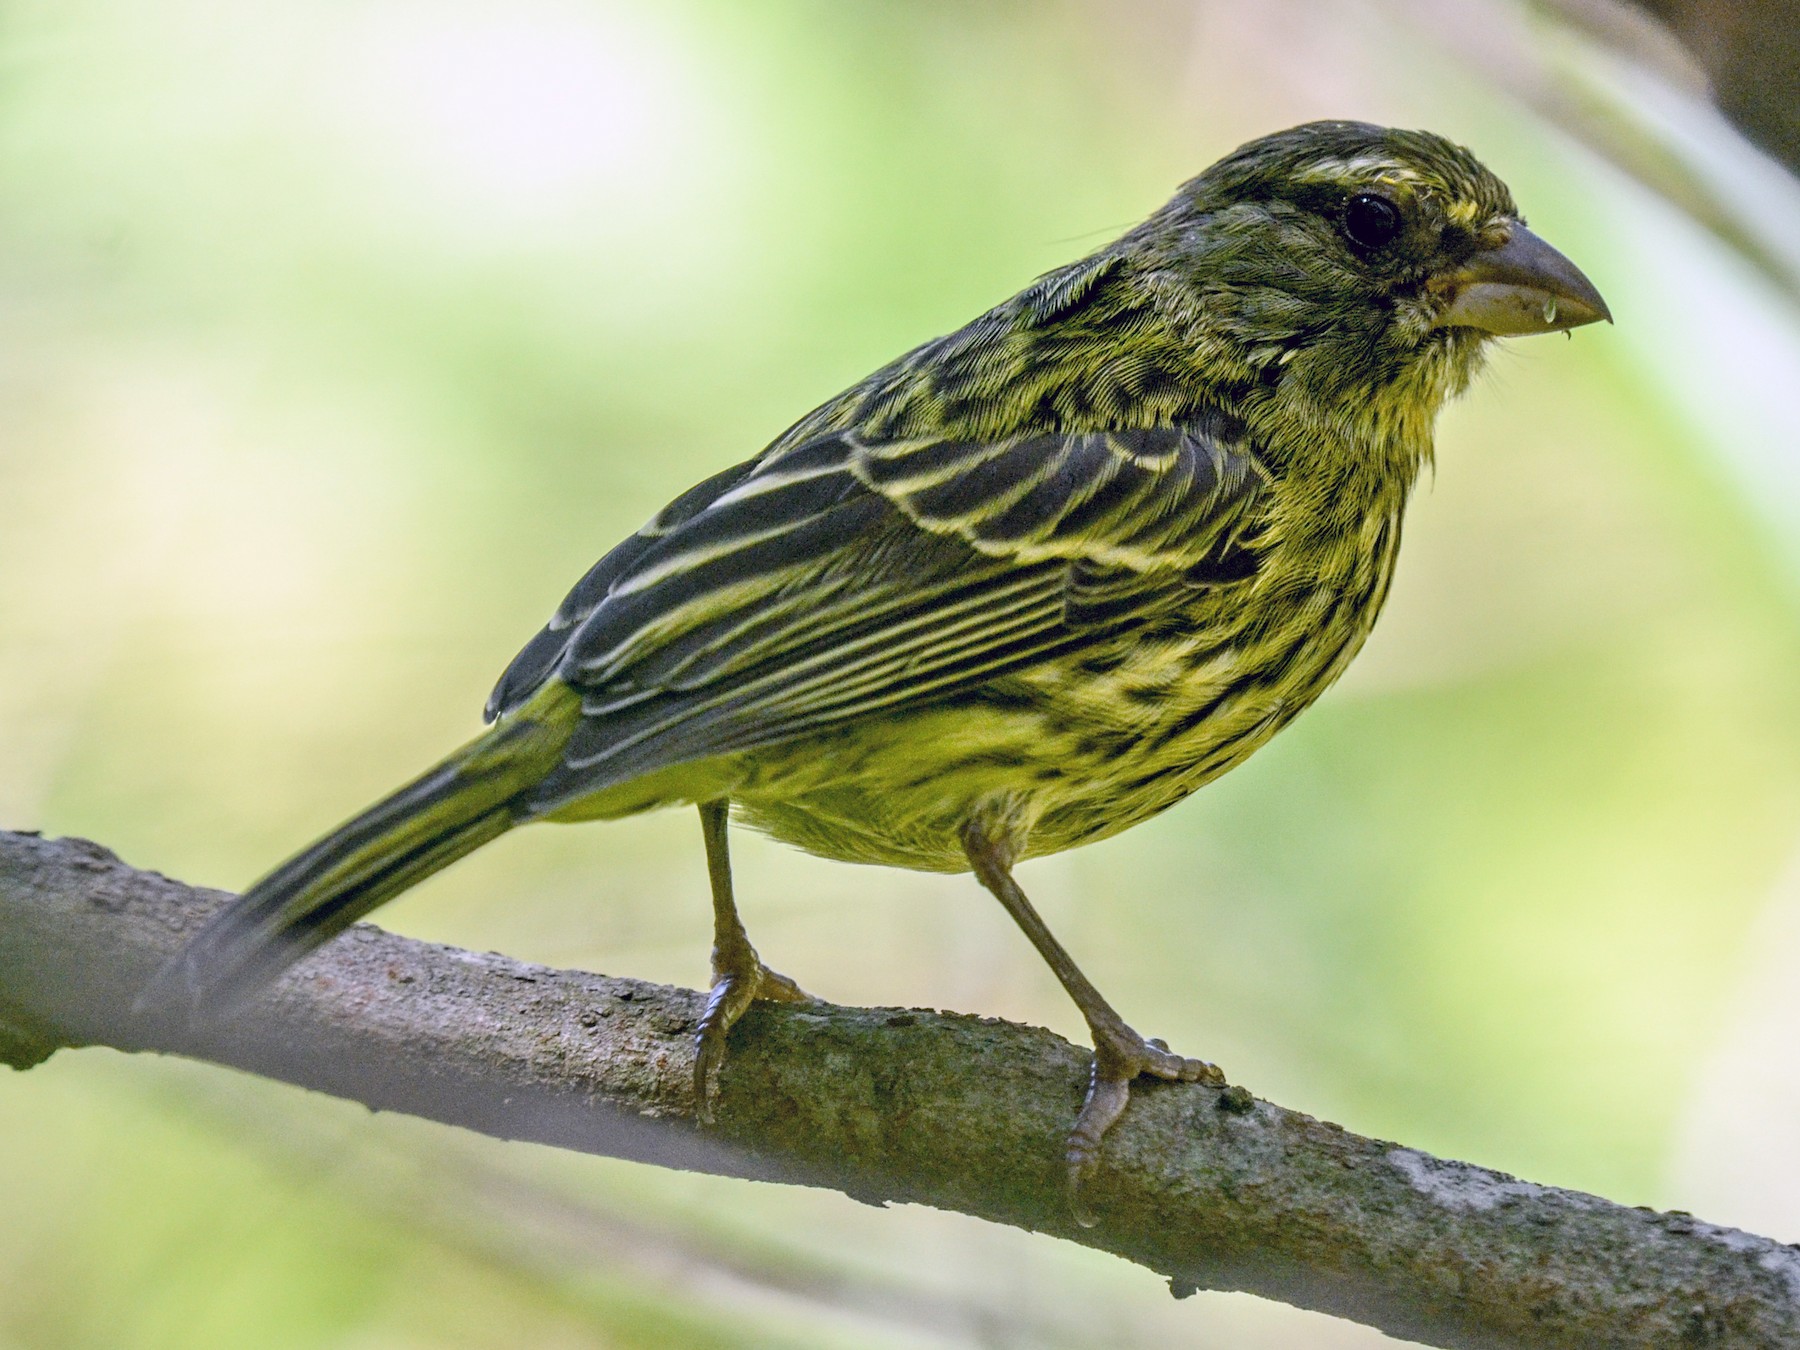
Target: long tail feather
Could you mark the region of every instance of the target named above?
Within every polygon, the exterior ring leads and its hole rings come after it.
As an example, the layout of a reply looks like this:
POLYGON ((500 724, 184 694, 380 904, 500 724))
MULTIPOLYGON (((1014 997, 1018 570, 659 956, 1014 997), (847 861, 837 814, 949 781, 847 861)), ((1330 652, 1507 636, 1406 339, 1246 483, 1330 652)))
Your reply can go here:
POLYGON ((270 872, 206 925, 191 943, 166 964, 136 1002, 140 1012, 188 1017, 217 1015, 245 1003, 296 962, 389 899, 527 819, 514 800, 544 773, 565 738, 539 722, 523 718, 498 726, 270 872))

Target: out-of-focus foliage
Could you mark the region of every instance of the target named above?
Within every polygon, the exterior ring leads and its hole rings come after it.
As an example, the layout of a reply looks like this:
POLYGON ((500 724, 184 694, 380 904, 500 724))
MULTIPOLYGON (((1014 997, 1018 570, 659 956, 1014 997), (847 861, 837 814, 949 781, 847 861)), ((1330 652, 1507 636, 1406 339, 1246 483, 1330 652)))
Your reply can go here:
MULTIPOLYGON (((490 679, 592 558, 688 483, 748 453, 816 400, 1122 228, 1239 140, 1314 115, 1424 124, 1471 144, 1612 302, 1617 328, 1515 345, 1441 428, 1439 470, 1418 496, 1391 611, 1346 683, 1251 764, 1145 828, 1021 872, 1052 923, 1130 1018, 1263 1094, 1359 1129, 1553 1181, 1800 1237, 1800 1174, 1774 1113, 1800 1074, 1800 1010, 1762 996, 1800 940, 1771 902, 1800 825, 1800 499, 1794 447, 1800 316, 1712 233, 1517 101, 1471 52, 1394 4, 495 2, 73 2, 8 6, 0 29, 0 824, 99 837, 135 864, 233 887, 470 733, 490 679)), ((923 1211, 872 1212, 841 1197, 685 1176, 463 1137, 212 1071, 83 1051, 0 1084, 0 1347, 1146 1344, 1365 1346, 1374 1334, 1229 1296, 1173 1303, 1146 1273, 1039 1238, 923 1211)), ((1082 1030, 1042 964, 971 881, 837 867, 744 839, 739 890, 752 934, 773 963, 833 1000, 952 1006, 1082 1030)), ((707 908, 696 823, 685 815, 513 835, 383 913, 403 930, 547 961, 696 984, 705 977, 707 908)), ((1585 47, 1502 6, 1468 5, 1468 23, 1491 11, 1578 70, 1585 47)))

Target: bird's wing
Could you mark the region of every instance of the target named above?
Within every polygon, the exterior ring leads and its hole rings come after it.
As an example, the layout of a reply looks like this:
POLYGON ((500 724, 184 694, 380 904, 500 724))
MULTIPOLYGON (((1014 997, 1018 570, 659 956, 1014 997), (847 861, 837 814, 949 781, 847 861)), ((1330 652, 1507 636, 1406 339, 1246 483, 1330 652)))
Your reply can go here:
POLYGON ((502 674, 490 696, 483 715, 488 722, 524 703, 554 671, 576 629, 604 602, 611 586, 628 567, 663 538, 710 505, 755 470, 758 461, 753 459, 719 472, 682 493, 637 532, 622 541, 597 561, 573 588, 547 624, 522 648, 502 674))
POLYGON ((1180 593, 1249 575, 1243 544, 1267 475, 1236 423, 1221 415, 1180 426, 1026 437, 994 444, 919 439, 867 444, 850 432, 825 436, 708 482, 681 499, 679 521, 664 513, 660 535, 634 537, 595 568, 504 678, 496 697, 504 711, 530 695, 517 670, 541 684, 551 675, 582 692, 585 717, 547 789, 561 802, 657 768, 793 737, 850 717, 954 693, 1126 624, 1180 593))

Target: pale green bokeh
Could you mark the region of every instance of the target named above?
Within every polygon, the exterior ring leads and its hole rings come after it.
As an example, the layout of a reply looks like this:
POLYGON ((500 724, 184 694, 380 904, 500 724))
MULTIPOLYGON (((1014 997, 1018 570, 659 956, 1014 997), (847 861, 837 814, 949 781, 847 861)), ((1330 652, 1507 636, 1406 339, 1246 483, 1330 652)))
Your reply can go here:
MULTIPOLYGON (((1668 209, 1361 5, 1320 6, 1318 28, 1285 45, 1232 6, 638 3, 91 4, 10 6, 0 35, 0 825, 95 837, 137 865, 232 888, 472 733, 490 680, 592 559, 688 483, 742 456, 843 384, 1117 231, 1242 137, 1324 113, 1428 125, 1470 142, 1610 298, 1619 327, 1514 345, 1442 426, 1438 472, 1420 489, 1391 611, 1346 683, 1254 762, 1146 827, 1021 873, 1053 925, 1137 1026, 1220 1062, 1252 1090, 1363 1131, 1633 1202, 1715 1211, 1664 1177, 1686 1090, 1720 1035, 1745 943, 1800 823, 1800 664, 1790 420, 1796 316, 1668 209)), ((1369 1345, 1373 1334, 1239 1298, 1171 1302, 1149 1275, 1088 1252, 952 1217, 494 1144, 208 1070, 88 1051, 0 1081, 0 1347, 1127 1344, 1369 1345)), ((510 836, 382 913, 382 923, 445 941, 692 985, 705 978, 707 912, 696 822, 682 815, 510 836)), ((810 989, 841 1002, 935 1004, 1082 1029, 1046 970, 972 881, 838 867, 743 838, 739 890, 758 946, 810 989)))

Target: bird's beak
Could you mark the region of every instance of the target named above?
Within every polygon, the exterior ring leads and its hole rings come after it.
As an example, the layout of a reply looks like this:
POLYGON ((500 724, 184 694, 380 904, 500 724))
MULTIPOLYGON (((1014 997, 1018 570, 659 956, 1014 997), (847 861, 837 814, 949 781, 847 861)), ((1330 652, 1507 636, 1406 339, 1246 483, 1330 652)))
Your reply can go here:
POLYGON ((1596 288, 1569 259, 1517 222, 1504 242, 1476 253, 1463 266, 1436 279, 1434 285, 1450 295, 1450 302, 1438 320, 1438 327, 1471 327, 1499 337, 1563 331, 1604 319, 1611 323, 1611 314, 1596 288))

